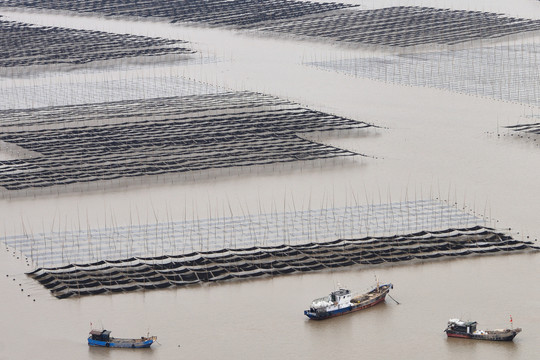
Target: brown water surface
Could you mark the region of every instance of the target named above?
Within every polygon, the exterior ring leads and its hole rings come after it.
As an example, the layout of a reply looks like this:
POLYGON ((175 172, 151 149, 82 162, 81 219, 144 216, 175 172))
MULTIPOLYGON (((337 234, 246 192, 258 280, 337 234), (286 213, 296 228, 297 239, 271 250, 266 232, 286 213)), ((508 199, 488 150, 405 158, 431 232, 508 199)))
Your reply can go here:
MULTIPOLYGON (((0 359, 156 359, 188 358, 193 359, 284 359, 348 358, 352 354, 377 359, 447 359, 464 358, 487 359, 534 359, 540 349, 537 341, 540 330, 540 289, 536 270, 540 262, 540 253, 485 257, 424 263, 285 276, 165 290, 58 300, 21 275, 5 278, 6 266, 2 265, 2 284, 1 311, 4 327, 0 350, 0 359), (390 293, 400 304, 387 297, 386 302, 367 310, 320 322, 308 320, 303 313, 313 299, 325 295, 339 283, 354 290, 364 290, 374 283, 374 273, 384 282, 393 282, 394 288, 390 293), (508 328, 511 314, 516 327, 522 327, 523 331, 510 344, 446 338, 444 331, 448 319, 456 317, 479 321, 479 328, 508 328), (132 350, 89 348, 85 342, 91 321, 97 327, 103 326, 119 337, 139 337, 149 332, 158 336, 158 343, 148 350, 132 350), (22 283, 25 291, 19 291, 18 283, 22 283)), ((10 254, 2 255, 3 265, 10 254)))
MULTIPOLYGON (((302 209, 407 201, 426 198, 441 198, 481 217, 489 217, 488 224, 503 229, 511 228, 515 238, 534 241, 540 237, 540 186, 540 150, 533 140, 511 140, 502 126, 528 122, 524 115, 540 113, 538 108, 427 88, 418 88, 356 78, 301 65, 303 61, 363 56, 383 56, 387 49, 345 48, 326 43, 258 37, 221 29, 205 29, 160 23, 1 11, 7 18, 43 24, 186 39, 206 56, 209 52, 221 60, 206 65, 159 64, 154 66, 132 63, 124 69, 76 69, 68 73, 52 70, 37 77, 1 78, 2 95, 31 94, 42 86, 58 87, 59 91, 41 94, 45 102, 55 103, 58 94, 68 94, 78 101, 84 94, 75 94, 64 84, 83 82, 89 94, 103 84, 103 79, 131 77, 150 82, 153 76, 178 75, 234 90, 258 91, 286 98, 310 107, 382 126, 376 131, 365 136, 321 137, 320 141, 372 156, 327 166, 304 164, 270 173, 257 171, 165 184, 147 184, 105 192, 89 187, 80 192, 13 199, 5 193, 0 201, 1 232, 8 235, 104 227, 114 221, 116 226, 196 219, 302 209)), ((540 253, 470 258, 414 264, 295 275, 164 290, 57 300, 23 273, 31 269, 20 254, 0 248, 0 317, 4 329, 0 338, 0 359, 342 359, 349 358, 388 359, 536 359, 540 351, 540 253), (321 322, 310 321, 302 314, 314 298, 329 294, 338 282, 355 290, 364 290, 374 283, 374 275, 396 286, 390 294, 402 304, 398 305, 390 299, 371 309, 321 322), (479 321, 479 328, 508 328, 510 315, 523 331, 510 344, 445 338, 444 330, 449 317, 479 321), (85 345, 90 323, 112 330, 115 337, 140 337, 148 332, 158 336, 159 343, 148 350, 114 350, 91 348, 85 345)), ((540 18, 540 1, 475 1, 457 0, 444 2, 445 6, 540 18)), ((408 4, 398 0, 379 2, 384 5, 408 4)), ((434 6, 441 2, 424 0, 413 2, 434 6)), ((523 41, 537 41, 538 36, 524 36, 523 41)), ((469 42, 462 47, 483 45, 469 42)), ((377 6, 378 1, 371 1, 367 6, 377 6)))

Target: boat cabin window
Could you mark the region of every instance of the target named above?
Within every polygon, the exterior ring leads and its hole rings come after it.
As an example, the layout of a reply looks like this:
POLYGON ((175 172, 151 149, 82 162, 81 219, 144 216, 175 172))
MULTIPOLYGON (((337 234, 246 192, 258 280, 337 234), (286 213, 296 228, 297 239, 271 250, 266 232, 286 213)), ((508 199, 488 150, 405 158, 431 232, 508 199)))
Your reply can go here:
POLYGON ((464 326, 454 325, 453 328, 455 330, 461 332, 469 332, 467 331, 468 327, 464 326))

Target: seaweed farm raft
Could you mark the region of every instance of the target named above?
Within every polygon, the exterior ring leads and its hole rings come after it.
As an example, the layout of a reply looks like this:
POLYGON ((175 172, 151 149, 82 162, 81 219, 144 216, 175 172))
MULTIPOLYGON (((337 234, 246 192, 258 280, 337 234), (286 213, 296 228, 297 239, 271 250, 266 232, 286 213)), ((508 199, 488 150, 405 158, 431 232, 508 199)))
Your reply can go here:
POLYGON ((265 32, 295 35, 300 37, 324 39, 335 42, 404 48, 423 45, 451 45, 483 39, 502 37, 520 32, 532 32, 540 29, 540 21, 536 20, 515 18, 487 12, 444 9, 414 6, 396 6, 370 10, 344 9, 316 15, 284 20, 279 20, 268 23, 257 23, 244 25, 243 27, 265 32))
POLYGON ((227 169, 322 160, 356 156, 361 154, 301 138, 300 133, 361 130, 373 127, 366 123, 312 110, 272 96, 245 91, 148 99, 142 99, 68 106, 57 106, 26 110, 0 110, 2 134, 0 140, 17 150, 14 159, 0 161, 0 187, 12 192, 31 190, 45 192, 54 188, 64 191, 66 187, 89 189, 91 183, 101 183, 105 187, 111 186, 114 181, 132 181, 143 176, 155 178, 160 175, 181 174, 188 176, 210 170, 221 171, 227 169))
MULTIPOLYGON (((399 226, 394 224, 393 235, 387 235, 391 225, 387 221, 386 228, 369 228, 370 220, 375 225, 383 225, 388 212, 374 209, 354 208, 328 210, 296 214, 275 214, 273 222, 269 214, 245 218, 236 218, 154 225, 150 228, 94 229, 92 234, 75 233, 39 234, 40 238, 9 237, 4 241, 31 257, 35 264, 44 264, 27 274, 50 290, 53 295, 59 298, 145 289, 157 289, 206 282, 211 282, 360 266, 364 267, 376 265, 521 251, 530 251, 537 249, 530 243, 516 240, 504 233, 480 224, 481 220, 437 201, 411 203, 408 209, 409 219, 403 218, 399 226), (435 215, 429 210, 437 209, 446 216, 444 223, 428 222, 435 215), (354 224, 358 227, 343 228, 341 224, 354 224), (107 242, 90 244, 101 237, 107 242), (325 229, 316 228, 323 223, 325 229), (111 241, 111 233, 117 234, 111 241), (154 251, 159 247, 159 255, 154 251)), ((395 203, 394 222, 399 218, 395 203)))
POLYGON ((21 234, 3 237, 3 242, 31 259, 34 266, 47 267, 57 267, 72 264, 89 263, 105 260, 114 260, 135 257, 156 257, 170 255, 260 247, 325 243, 339 239, 358 239, 374 237, 390 237, 398 235, 471 228, 478 226, 485 227, 485 221, 437 200, 419 200, 406 202, 278 212, 159 223, 145 223, 89 229, 84 226, 73 229, 62 230, 64 225, 58 224, 59 231, 21 234))
POLYGON ((115 260, 106 260, 85 264, 72 264, 61 267, 37 269, 27 274, 46 287, 57 298, 129 291, 158 289, 199 283, 272 276, 294 273, 343 268, 357 265, 362 267, 384 264, 394 264, 410 261, 424 261, 441 258, 449 258, 521 251, 530 251, 535 249, 532 244, 515 240, 508 236, 488 228, 475 227, 467 229, 455 229, 431 233, 427 232, 387 238, 342 239, 331 242, 232 249, 145 258, 137 257, 115 260))
POLYGON ((434 51, 416 52, 369 57, 356 57, 305 62, 305 65, 346 74, 356 77, 410 86, 420 86, 441 89, 473 96, 480 96, 497 100, 515 102, 537 107, 540 106, 540 85, 538 80, 540 76, 540 67, 538 62, 539 44, 534 43, 514 45, 494 45, 471 49, 457 49, 450 51, 434 51), (479 70, 484 76, 478 77, 479 70))
POLYGON ((144 56, 185 55, 193 54, 195 52, 187 47, 187 42, 160 38, 153 38, 141 36, 115 34, 96 31, 78 30, 65 28, 36 26, 17 22, 0 20, 0 46, 3 50, 0 56, 0 68, 15 68, 58 65, 79 65, 92 62, 144 56))
POLYGON ((365 10, 353 5, 336 2, 323 2, 284 0, 262 0, 258 1, 242 0, 193 0, 189 1, 177 0, 156 3, 150 0, 142 0, 135 3, 128 3, 118 0, 79 2, 64 0, 29 2, 22 5, 20 1, 7 0, 1 5, 7 7, 25 7, 52 10, 60 10, 119 17, 153 18, 177 23, 198 24, 291 35, 302 37, 325 39, 337 42, 404 47, 432 44, 456 44, 486 38, 497 38, 521 32, 530 32, 540 29, 540 21, 510 17, 488 12, 445 9, 415 6, 396 6, 370 10, 365 10))

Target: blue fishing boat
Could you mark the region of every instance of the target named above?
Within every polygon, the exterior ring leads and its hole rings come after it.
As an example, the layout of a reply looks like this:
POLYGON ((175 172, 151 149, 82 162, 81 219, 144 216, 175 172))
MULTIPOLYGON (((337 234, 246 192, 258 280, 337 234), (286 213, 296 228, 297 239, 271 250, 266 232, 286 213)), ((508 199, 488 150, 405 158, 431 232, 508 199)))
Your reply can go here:
POLYGON ((322 320, 337 316, 343 315, 368 308, 376 305, 384 301, 387 294, 394 287, 391 283, 383 285, 378 284, 367 293, 354 295, 349 289, 340 288, 332 293, 328 296, 314 300, 309 309, 304 311, 304 315, 313 320, 322 320))
POLYGON ((148 348, 157 340, 157 336, 152 336, 142 337, 138 339, 120 338, 115 338, 110 335, 111 331, 107 330, 91 330, 89 334, 88 341, 89 346, 103 347, 120 348, 148 348))

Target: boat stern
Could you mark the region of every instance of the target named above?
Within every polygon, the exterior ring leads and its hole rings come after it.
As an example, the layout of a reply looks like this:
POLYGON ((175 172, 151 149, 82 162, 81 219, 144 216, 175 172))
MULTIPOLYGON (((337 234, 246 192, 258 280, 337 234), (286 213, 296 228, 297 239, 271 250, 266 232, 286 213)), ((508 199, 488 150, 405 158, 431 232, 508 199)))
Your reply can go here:
POLYGON ((304 315, 311 319, 316 319, 317 317, 316 313, 311 311, 312 310, 304 310, 304 315))
POLYGON ((148 339, 147 339, 142 342, 135 345, 136 348, 149 348, 153 343, 153 342, 157 340, 153 337, 148 339))

